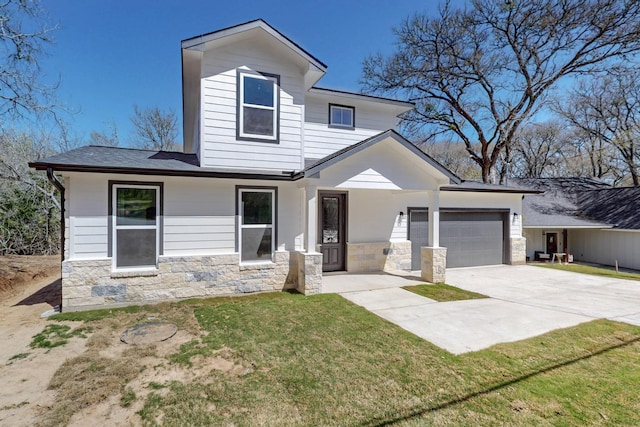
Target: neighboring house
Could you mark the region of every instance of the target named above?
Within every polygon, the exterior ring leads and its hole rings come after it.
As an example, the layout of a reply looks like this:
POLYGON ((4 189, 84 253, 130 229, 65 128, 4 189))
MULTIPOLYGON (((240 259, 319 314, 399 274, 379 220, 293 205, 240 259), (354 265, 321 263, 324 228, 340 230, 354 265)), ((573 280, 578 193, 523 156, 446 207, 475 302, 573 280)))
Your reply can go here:
POLYGON ((532 260, 539 258, 540 253, 550 254, 555 252, 572 254, 575 260, 610 265, 617 264, 622 267, 640 270, 640 187, 614 188, 596 179, 590 178, 547 178, 545 179, 526 179, 516 180, 519 185, 544 191, 538 195, 526 195, 523 202, 523 226, 527 244, 527 257, 532 260))
POLYGON ((327 66, 260 19, 182 41, 184 153, 86 146, 30 164, 33 168, 64 177, 64 209, 63 311, 194 297, 294 289, 308 295, 320 292, 324 271, 360 272, 420 269, 425 280, 443 282, 446 267, 525 262, 525 243, 520 231, 522 190, 464 182, 394 131, 400 115, 414 108, 411 103, 315 87, 327 66))

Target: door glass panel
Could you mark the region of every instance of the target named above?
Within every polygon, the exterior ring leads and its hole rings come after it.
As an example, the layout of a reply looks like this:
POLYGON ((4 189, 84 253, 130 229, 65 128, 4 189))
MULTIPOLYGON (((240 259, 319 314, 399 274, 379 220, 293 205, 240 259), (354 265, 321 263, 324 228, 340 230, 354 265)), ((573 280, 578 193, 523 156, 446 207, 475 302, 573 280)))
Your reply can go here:
POLYGON ((322 228, 322 243, 340 243, 339 228, 339 201, 337 197, 323 197, 322 202, 323 219, 322 228))

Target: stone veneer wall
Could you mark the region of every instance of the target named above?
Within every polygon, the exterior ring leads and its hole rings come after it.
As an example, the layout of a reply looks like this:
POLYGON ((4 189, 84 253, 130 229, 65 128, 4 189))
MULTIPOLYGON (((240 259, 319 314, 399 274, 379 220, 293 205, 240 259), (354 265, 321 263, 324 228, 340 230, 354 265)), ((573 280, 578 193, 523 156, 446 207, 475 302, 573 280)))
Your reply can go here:
POLYGON ((522 237, 510 237, 511 253, 511 259, 510 264, 515 265, 526 264, 526 238, 522 237))
POLYGON ((347 243, 347 272, 352 273, 371 272, 380 271, 411 270, 411 241, 400 241, 398 242, 382 242, 351 244, 347 243))
POLYGON ((202 256, 160 257, 157 271, 113 272, 111 259, 63 261, 62 266, 62 306, 64 311, 111 307, 188 298, 232 295, 299 288, 299 273, 303 275, 301 292, 307 294, 320 292, 322 277, 322 254, 310 254, 281 251, 275 253, 274 263, 240 265, 238 254, 202 256), (304 269, 299 263, 304 259, 304 269))
POLYGON ((445 283, 446 277, 446 257, 447 249, 443 247, 421 247, 421 277, 422 279, 432 283, 445 283))
POLYGON ((298 285, 297 290, 304 295, 313 295, 321 293, 322 281, 322 253, 314 253, 296 252, 298 273, 298 285))

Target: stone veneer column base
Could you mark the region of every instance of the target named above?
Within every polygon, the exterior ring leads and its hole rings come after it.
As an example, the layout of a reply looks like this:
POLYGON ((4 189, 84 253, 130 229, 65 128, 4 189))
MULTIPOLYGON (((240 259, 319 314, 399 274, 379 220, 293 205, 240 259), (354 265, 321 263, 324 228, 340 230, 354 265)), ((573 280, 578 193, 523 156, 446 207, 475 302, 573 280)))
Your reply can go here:
POLYGON ((312 253, 302 252, 297 252, 296 254, 298 261, 298 277, 297 275, 298 283, 297 291, 305 295, 313 295, 321 293, 322 281, 322 254, 316 252, 312 253))
POLYGON ((422 279, 432 283, 445 283, 446 273, 446 255, 447 249, 443 247, 421 247, 421 277, 422 279))
POLYGON ((510 265, 521 265, 526 263, 526 238, 522 237, 510 237, 511 252, 511 256, 510 265))

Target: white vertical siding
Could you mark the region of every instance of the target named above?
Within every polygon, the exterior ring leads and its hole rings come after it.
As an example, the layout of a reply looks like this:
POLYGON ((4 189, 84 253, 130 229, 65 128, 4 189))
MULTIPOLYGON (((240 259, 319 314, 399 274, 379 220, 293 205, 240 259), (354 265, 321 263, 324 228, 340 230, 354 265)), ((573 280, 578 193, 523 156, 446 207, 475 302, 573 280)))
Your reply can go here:
POLYGON ((304 100, 302 71, 293 64, 279 57, 267 47, 244 41, 233 46, 233 50, 227 49, 214 49, 204 54, 202 81, 201 166, 243 169, 276 170, 299 170, 302 156, 301 133, 304 100), (238 69, 242 69, 280 75, 280 137, 278 143, 246 141, 236 141, 236 101, 237 93, 236 82, 238 69))
POLYGON ((337 98, 330 103, 355 106, 355 129, 348 129, 332 128, 328 126, 329 102, 326 97, 316 98, 308 95, 305 102, 304 145, 304 157, 310 159, 318 159, 384 131, 396 128, 397 120, 393 114, 374 108, 372 103, 358 102, 337 98))
POLYGON ((574 260, 597 263, 608 265, 615 265, 616 261, 620 267, 640 270, 640 231, 594 230, 587 230, 570 230, 568 238, 570 252, 574 254, 574 260))

